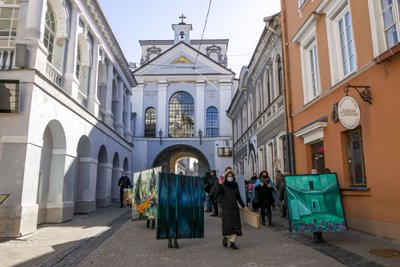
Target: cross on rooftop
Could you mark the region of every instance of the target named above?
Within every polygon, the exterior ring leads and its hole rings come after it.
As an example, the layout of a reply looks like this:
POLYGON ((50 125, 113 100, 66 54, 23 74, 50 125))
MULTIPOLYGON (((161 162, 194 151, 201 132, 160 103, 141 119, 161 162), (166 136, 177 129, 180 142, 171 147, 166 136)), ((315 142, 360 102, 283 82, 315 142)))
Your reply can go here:
POLYGON ((179 18, 181 19, 181 23, 184 23, 184 21, 182 20, 186 19, 186 15, 185 17, 183 13, 179 18))

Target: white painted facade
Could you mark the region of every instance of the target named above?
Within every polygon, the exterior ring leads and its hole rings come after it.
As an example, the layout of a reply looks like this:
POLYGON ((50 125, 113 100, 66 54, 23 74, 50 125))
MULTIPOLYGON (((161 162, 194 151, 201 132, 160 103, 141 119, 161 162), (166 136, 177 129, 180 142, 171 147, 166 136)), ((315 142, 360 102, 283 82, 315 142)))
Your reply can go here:
POLYGON ((169 161, 174 159, 176 154, 196 157, 200 155, 204 160, 199 159, 199 172, 201 176, 207 168, 216 169, 218 174, 222 175, 225 167, 232 165, 232 156, 218 156, 218 148, 227 147, 232 147, 232 126, 226 113, 237 85, 233 72, 226 68, 226 52, 228 43, 227 39, 203 40, 200 47, 200 40, 191 40, 189 35, 193 25, 182 22, 173 25, 174 35, 174 40, 146 40, 140 41, 142 48, 142 66, 133 72, 138 84, 133 91, 132 111, 136 114, 134 126, 134 134, 133 141, 134 145, 132 162, 133 172, 152 167, 156 164, 163 164, 164 171, 171 171, 169 161), (171 136, 169 126, 170 99, 173 95, 180 92, 189 93, 194 102, 194 129, 193 136, 180 138, 171 136), (214 106, 218 111, 218 136, 207 136, 207 109, 214 106), (145 135, 145 117, 147 108, 154 108, 156 112, 156 119, 155 134, 152 138, 145 135), (203 133, 200 142, 199 129, 203 133), (183 149, 187 152, 179 151, 183 149))
POLYGON ((131 169, 132 143, 131 118, 131 91, 136 83, 122 52, 96 1, 86 0, 72 0, 68 1, 54 0, 17 1, 3 1, 1 8, 10 8, 19 13, 16 34, 10 36, 7 44, 1 41, 0 52, 5 58, 0 67, 0 83, 9 80, 15 81, 19 86, 19 111, 14 113, 0 113, 0 194, 10 194, 9 198, 0 206, 0 237, 15 237, 34 232, 40 223, 57 223, 72 219, 75 213, 89 213, 97 208, 110 205, 111 201, 119 199, 119 190, 116 183, 123 170, 129 173, 131 169), (46 40, 51 34, 52 46, 46 40), (46 18, 54 24, 46 24, 46 18))

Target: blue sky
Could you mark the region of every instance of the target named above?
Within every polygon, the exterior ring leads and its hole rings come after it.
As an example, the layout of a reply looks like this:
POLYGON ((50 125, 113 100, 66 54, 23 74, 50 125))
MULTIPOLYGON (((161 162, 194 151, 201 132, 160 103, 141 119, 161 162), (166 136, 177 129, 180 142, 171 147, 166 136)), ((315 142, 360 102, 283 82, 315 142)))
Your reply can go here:
MULTIPOLYGON (((184 21, 193 25, 193 30, 191 34, 191 39, 200 39, 203 29, 208 7, 209 0, 98 0, 107 19, 126 57, 128 62, 139 62, 141 54, 139 40, 148 40, 173 39, 172 24, 180 22, 179 17, 182 13, 188 18, 184 21)), ((276 13, 280 11, 280 0, 213 0, 204 35, 204 39, 229 39, 228 54, 228 66, 239 76, 241 67, 248 64, 256 46, 264 26, 263 18, 276 13)))

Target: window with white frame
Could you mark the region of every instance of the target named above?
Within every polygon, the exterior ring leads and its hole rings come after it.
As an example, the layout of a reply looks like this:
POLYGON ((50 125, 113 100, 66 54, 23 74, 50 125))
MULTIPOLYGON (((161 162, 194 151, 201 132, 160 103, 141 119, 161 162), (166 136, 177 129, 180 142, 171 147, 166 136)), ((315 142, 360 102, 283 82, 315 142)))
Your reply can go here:
POLYGON ((19 1, 15 0, 7 0, 3 1, 0 1, 0 47, 13 47, 15 44, 15 40, 19 15, 19 1))
POLYGON ((400 34, 400 0, 369 0, 368 2, 370 15, 372 40, 374 51, 374 55, 377 56, 395 45, 399 44, 400 34))
POLYGON ((354 42, 352 21, 351 12, 348 1, 331 1, 321 10, 317 10, 317 11, 326 13, 327 27, 327 32, 330 62, 331 78, 332 85, 336 84, 352 73, 357 69, 355 45, 354 42))
POLYGON ((383 23, 386 42, 388 48, 389 48, 399 43, 399 29, 400 19, 399 15, 400 11, 400 0, 395 1, 391 0, 381 0, 381 4, 383 23))
POLYGON ((48 2, 47 4, 47 9, 45 19, 45 30, 43 38, 43 42, 48 51, 48 55, 47 59, 50 63, 52 61, 53 53, 54 46, 55 40, 56 22, 53 10, 50 4, 48 2))
POLYGON ((319 66, 317 45, 316 30, 316 23, 320 16, 313 14, 304 24, 303 26, 293 38, 293 42, 296 42, 300 44, 301 67, 302 75, 303 89, 304 103, 306 104, 318 96, 319 96, 321 91, 320 87, 319 66))
POLYGON ((321 94, 320 93, 319 72, 318 62, 317 49, 317 48, 315 40, 313 40, 313 41, 305 51, 306 55, 306 59, 305 59, 308 70, 306 73, 307 85, 304 91, 305 91, 305 102, 308 102, 316 97, 321 94))
POLYGON ((339 31, 340 41, 340 48, 342 57, 343 73, 345 77, 350 73, 355 72, 355 63, 354 46, 351 20, 350 15, 350 11, 346 11, 338 20, 339 31))

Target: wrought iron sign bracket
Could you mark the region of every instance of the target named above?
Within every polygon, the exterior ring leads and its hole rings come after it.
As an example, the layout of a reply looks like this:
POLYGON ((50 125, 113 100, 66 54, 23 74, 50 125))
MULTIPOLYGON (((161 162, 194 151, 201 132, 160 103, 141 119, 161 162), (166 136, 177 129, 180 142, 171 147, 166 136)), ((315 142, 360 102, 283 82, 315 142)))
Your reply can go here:
POLYGON ((347 83, 343 90, 347 96, 350 90, 350 88, 356 89, 362 100, 369 103, 370 104, 372 104, 372 93, 370 89, 370 86, 354 86, 347 83))

